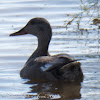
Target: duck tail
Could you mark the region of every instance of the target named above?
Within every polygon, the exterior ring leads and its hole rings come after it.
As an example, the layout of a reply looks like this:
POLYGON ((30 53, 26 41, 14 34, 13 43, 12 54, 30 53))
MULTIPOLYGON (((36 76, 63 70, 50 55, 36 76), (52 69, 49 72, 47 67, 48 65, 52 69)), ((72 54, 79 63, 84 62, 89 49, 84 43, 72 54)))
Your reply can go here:
POLYGON ((81 69, 81 63, 79 62, 74 62, 77 60, 74 60, 74 61, 70 63, 63 66, 60 70, 62 78, 66 81, 66 80, 69 81, 83 81, 83 73, 81 69))

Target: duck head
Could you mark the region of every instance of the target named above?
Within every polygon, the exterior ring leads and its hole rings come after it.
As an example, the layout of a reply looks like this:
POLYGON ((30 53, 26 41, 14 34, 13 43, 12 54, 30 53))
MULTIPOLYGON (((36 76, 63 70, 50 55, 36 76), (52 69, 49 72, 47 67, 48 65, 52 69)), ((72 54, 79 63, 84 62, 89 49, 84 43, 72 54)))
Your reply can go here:
POLYGON ((31 34, 34 35, 39 38, 43 38, 43 39, 47 38, 48 40, 51 39, 52 33, 51 27, 49 23, 46 19, 42 18, 34 18, 32 19, 27 23, 25 27, 24 27, 18 31, 14 33, 10 34, 10 36, 15 36, 27 34, 31 34))

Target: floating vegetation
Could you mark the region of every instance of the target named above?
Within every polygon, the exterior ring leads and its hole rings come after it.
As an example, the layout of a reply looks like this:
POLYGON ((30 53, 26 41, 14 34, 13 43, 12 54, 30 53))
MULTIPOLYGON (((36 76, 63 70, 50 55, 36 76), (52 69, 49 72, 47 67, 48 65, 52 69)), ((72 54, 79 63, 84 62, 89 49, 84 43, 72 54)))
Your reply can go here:
POLYGON ((72 19, 68 20, 65 21, 66 27, 67 30, 70 26, 70 25, 74 24, 72 25, 77 27, 75 28, 80 31, 84 31, 91 30, 92 28, 92 30, 96 29, 100 29, 100 1, 98 0, 80 0, 81 3, 80 8, 81 12, 77 13, 73 15, 67 14, 67 18, 68 17, 72 19))
POLYGON ((93 24, 95 25, 100 24, 100 19, 96 18, 97 19, 93 19, 93 24))

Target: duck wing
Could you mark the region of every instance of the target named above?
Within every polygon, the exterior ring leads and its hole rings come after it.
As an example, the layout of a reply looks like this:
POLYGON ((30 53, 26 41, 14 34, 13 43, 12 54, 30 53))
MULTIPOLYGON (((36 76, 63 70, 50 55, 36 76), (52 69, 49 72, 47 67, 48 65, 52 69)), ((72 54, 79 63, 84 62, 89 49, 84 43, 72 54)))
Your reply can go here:
POLYGON ((52 71, 57 70, 63 66, 69 63, 77 61, 78 60, 74 60, 73 57, 69 56, 71 55, 65 54, 57 54, 59 55, 49 56, 45 56, 37 57, 34 61, 39 63, 43 65, 39 67, 42 69, 40 70, 44 71, 48 71, 48 72, 52 71))
POLYGON ((34 61, 38 63, 40 65, 39 67, 42 72, 47 73, 51 73, 49 74, 53 76, 58 80, 73 81, 82 81, 83 79, 83 74, 80 66, 81 66, 80 62, 75 62, 78 60, 72 59, 74 58, 66 54, 59 54, 57 55, 51 56, 47 56, 37 57, 34 61))

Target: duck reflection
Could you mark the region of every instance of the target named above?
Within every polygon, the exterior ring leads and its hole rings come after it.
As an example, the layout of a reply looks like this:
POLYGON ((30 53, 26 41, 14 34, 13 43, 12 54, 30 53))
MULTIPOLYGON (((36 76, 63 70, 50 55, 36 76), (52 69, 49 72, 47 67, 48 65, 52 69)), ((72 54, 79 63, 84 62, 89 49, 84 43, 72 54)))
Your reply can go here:
MULTIPOLYGON (((58 100, 69 100, 80 99, 81 97, 80 91, 81 87, 81 83, 79 82, 56 82, 50 83, 52 82, 39 83, 36 85, 35 86, 32 81, 25 82, 28 84, 33 84, 33 86, 29 87, 31 88, 31 91, 27 92, 29 93, 33 94, 31 93, 37 93, 38 100, 49 100, 53 99, 58 100)), ((31 98, 35 97, 31 95, 28 95, 28 97, 26 95, 26 98, 31 98)))

